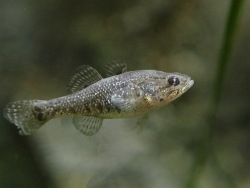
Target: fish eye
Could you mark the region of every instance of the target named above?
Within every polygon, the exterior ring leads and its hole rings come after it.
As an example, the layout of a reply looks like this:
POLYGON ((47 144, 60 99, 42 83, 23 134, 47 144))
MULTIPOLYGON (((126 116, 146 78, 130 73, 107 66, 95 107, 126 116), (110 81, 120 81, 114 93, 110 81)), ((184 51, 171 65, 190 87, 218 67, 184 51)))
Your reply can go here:
POLYGON ((172 87, 172 85, 175 86, 179 85, 180 83, 179 77, 178 79, 176 76, 172 76, 168 78, 168 82, 172 87))

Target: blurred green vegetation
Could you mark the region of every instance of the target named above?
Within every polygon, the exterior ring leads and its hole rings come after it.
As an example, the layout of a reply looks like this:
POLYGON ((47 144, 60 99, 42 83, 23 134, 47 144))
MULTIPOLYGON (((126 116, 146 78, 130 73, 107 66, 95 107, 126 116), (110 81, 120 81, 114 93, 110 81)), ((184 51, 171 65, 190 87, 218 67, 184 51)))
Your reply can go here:
POLYGON ((218 64, 217 71, 215 75, 214 83, 211 94, 212 95, 208 113, 207 118, 207 130, 201 143, 200 150, 196 155, 196 159, 193 166, 193 170, 191 171, 190 178, 186 186, 189 188, 197 187, 197 183, 201 172, 204 168, 207 162, 208 162, 208 158, 212 158, 211 162, 212 161, 220 173, 221 177, 225 179, 228 187, 237 187, 235 183, 230 174, 223 170, 222 170, 220 165, 217 160, 216 154, 213 153, 213 140, 217 130, 216 125, 217 118, 216 117, 218 113, 218 109, 220 105, 222 91, 223 91, 224 82, 226 71, 228 67, 230 57, 236 36, 236 32, 238 28, 238 23, 240 20, 240 15, 242 7, 244 0, 233 0, 230 6, 230 10, 228 16, 222 43, 221 49, 219 53, 218 64))
POLYGON ((243 4, 243 0, 219 1, 192 0, 188 1, 170 0, 123 1, 119 0, 69 1, 64 0, 40 1, 6 1, 0 0, 1 41, 0 62, 1 91, 0 89, 1 109, 10 101, 25 99, 49 99, 67 94, 66 87, 69 77, 74 69, 82 64, 91 65, 104 75, 103 66, 113 60, 120 59, 127 62, 129 70, 144 69, 155 69, 170 72, 180 72, 190 75, 195 81, 194 86, 182 97, 165 107, 152 113, 142 133, 138 135, 133 128, 134 120, 107 120, 100 133, 92 138, 87 138, 77 132, 73 126, 61 126, 59 121, 53 121, 41 129, 34 136, 22 137, 17 134, 17 129, 1 117, 0 136, 0 187, 100 187, 169 187, 173 188, 186 187, 237 187, 246 188, 250 186, 249 174, 250 142, 250 116, 250 87, 248 76, 250 69, 249 59, 250 41, 249 2, 243 4))

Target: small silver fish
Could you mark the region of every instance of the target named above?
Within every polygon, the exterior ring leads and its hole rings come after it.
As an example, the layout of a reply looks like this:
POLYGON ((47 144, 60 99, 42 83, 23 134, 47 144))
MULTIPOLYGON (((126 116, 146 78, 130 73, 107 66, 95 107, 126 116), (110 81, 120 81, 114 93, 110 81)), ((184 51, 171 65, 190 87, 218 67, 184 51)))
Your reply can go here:
POLYGON ((180 96, 192 86, 194 82, 189 76, 178 73, 170 73, 154 70, 142 70, 126 72, 127 68, 126 64, 121 61, 114 61, 106 69, 107 78, 103 78, 94 68, 86 65, 79 67, 72 77, 69 84, 70 95, 65 96, 49 100, 23 100, 10 103, 4 108, 4 117, 20 129, 19 133, 23 135, 28 135, 32 133, 43 125, 48 121, 54 118, 65 116, 73 115, 73 125, 85 135, 93 135, 97 133, 101 127, 103 119, 122 118, 135 116, 147 113, 152 110, 167 104, 180 96))

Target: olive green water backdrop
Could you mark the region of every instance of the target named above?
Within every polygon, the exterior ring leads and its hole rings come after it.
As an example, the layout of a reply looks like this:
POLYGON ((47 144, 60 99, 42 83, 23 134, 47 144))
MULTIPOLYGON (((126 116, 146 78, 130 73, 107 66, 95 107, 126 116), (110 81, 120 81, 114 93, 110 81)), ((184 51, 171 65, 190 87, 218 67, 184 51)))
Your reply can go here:
POLYGON ((69 119, 56 119, 49 122, 32 136, 19 136, 16 127, 0 116, 0 187, 41 187, 66 188, 70 187, 95 188, 125 187, 160 188, 183 188, 188 187, 207 188, 250 187, 250 86, 249 82, 250 62, 249 58, 250 44, 250 1, 191 0, 187 1, 175 0, 105 0, 81 1, 52 0, 34 1, 28 0, 20 1, 16 0, 8 1, 0 0, 0 87, 0 111, 10 101, 25 99, 50 99, 68 94, 66 88, 70 75, 75 68, 83 64, 87 64, 95 68, 104 76, 104 66, 111 61, 119 59, 126 61, 129 70, 148 69, 155 69, 167 72, 180 72, 191 76, 195 83, 189 91, 172 103, 151 113, 143 129, 138 132, 136 125, 136 118, 129 119, 105 120, 102 128, 98 134, 92 137, 86 137, 76 130, 69 119))

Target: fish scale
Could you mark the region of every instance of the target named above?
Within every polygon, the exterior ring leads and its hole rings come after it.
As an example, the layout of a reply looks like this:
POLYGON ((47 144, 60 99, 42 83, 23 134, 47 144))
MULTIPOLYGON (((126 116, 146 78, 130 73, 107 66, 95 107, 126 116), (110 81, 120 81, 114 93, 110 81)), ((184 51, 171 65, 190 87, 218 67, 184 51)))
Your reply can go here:
POLYGON ((21 135, 27 135, 31 134, 42 126, 48 121, 52 119, 64 116, 73 116, 73 123, 77 129, 85 135, 91 136, 97 133, 101 127, 103 119, 123 118, 137 116, 142 114, 146 114, 155 109, 167 104, 180 96, 190 88, 194 82, 189 76, 178 73, 170 73, 154 70, 140 70, 127 72, 127 67, 125 63, 120 61, 110 63, 107 67, 106 74, 110 77, 104 78, 92 67, 85 65, 78 68, 73 74, 68 86, 69 90, 72 93, 69 95, 49 100, 25 100, 13 102, 7 105, 4 110, 4 114, 5 118, 18 127, 21 135))

